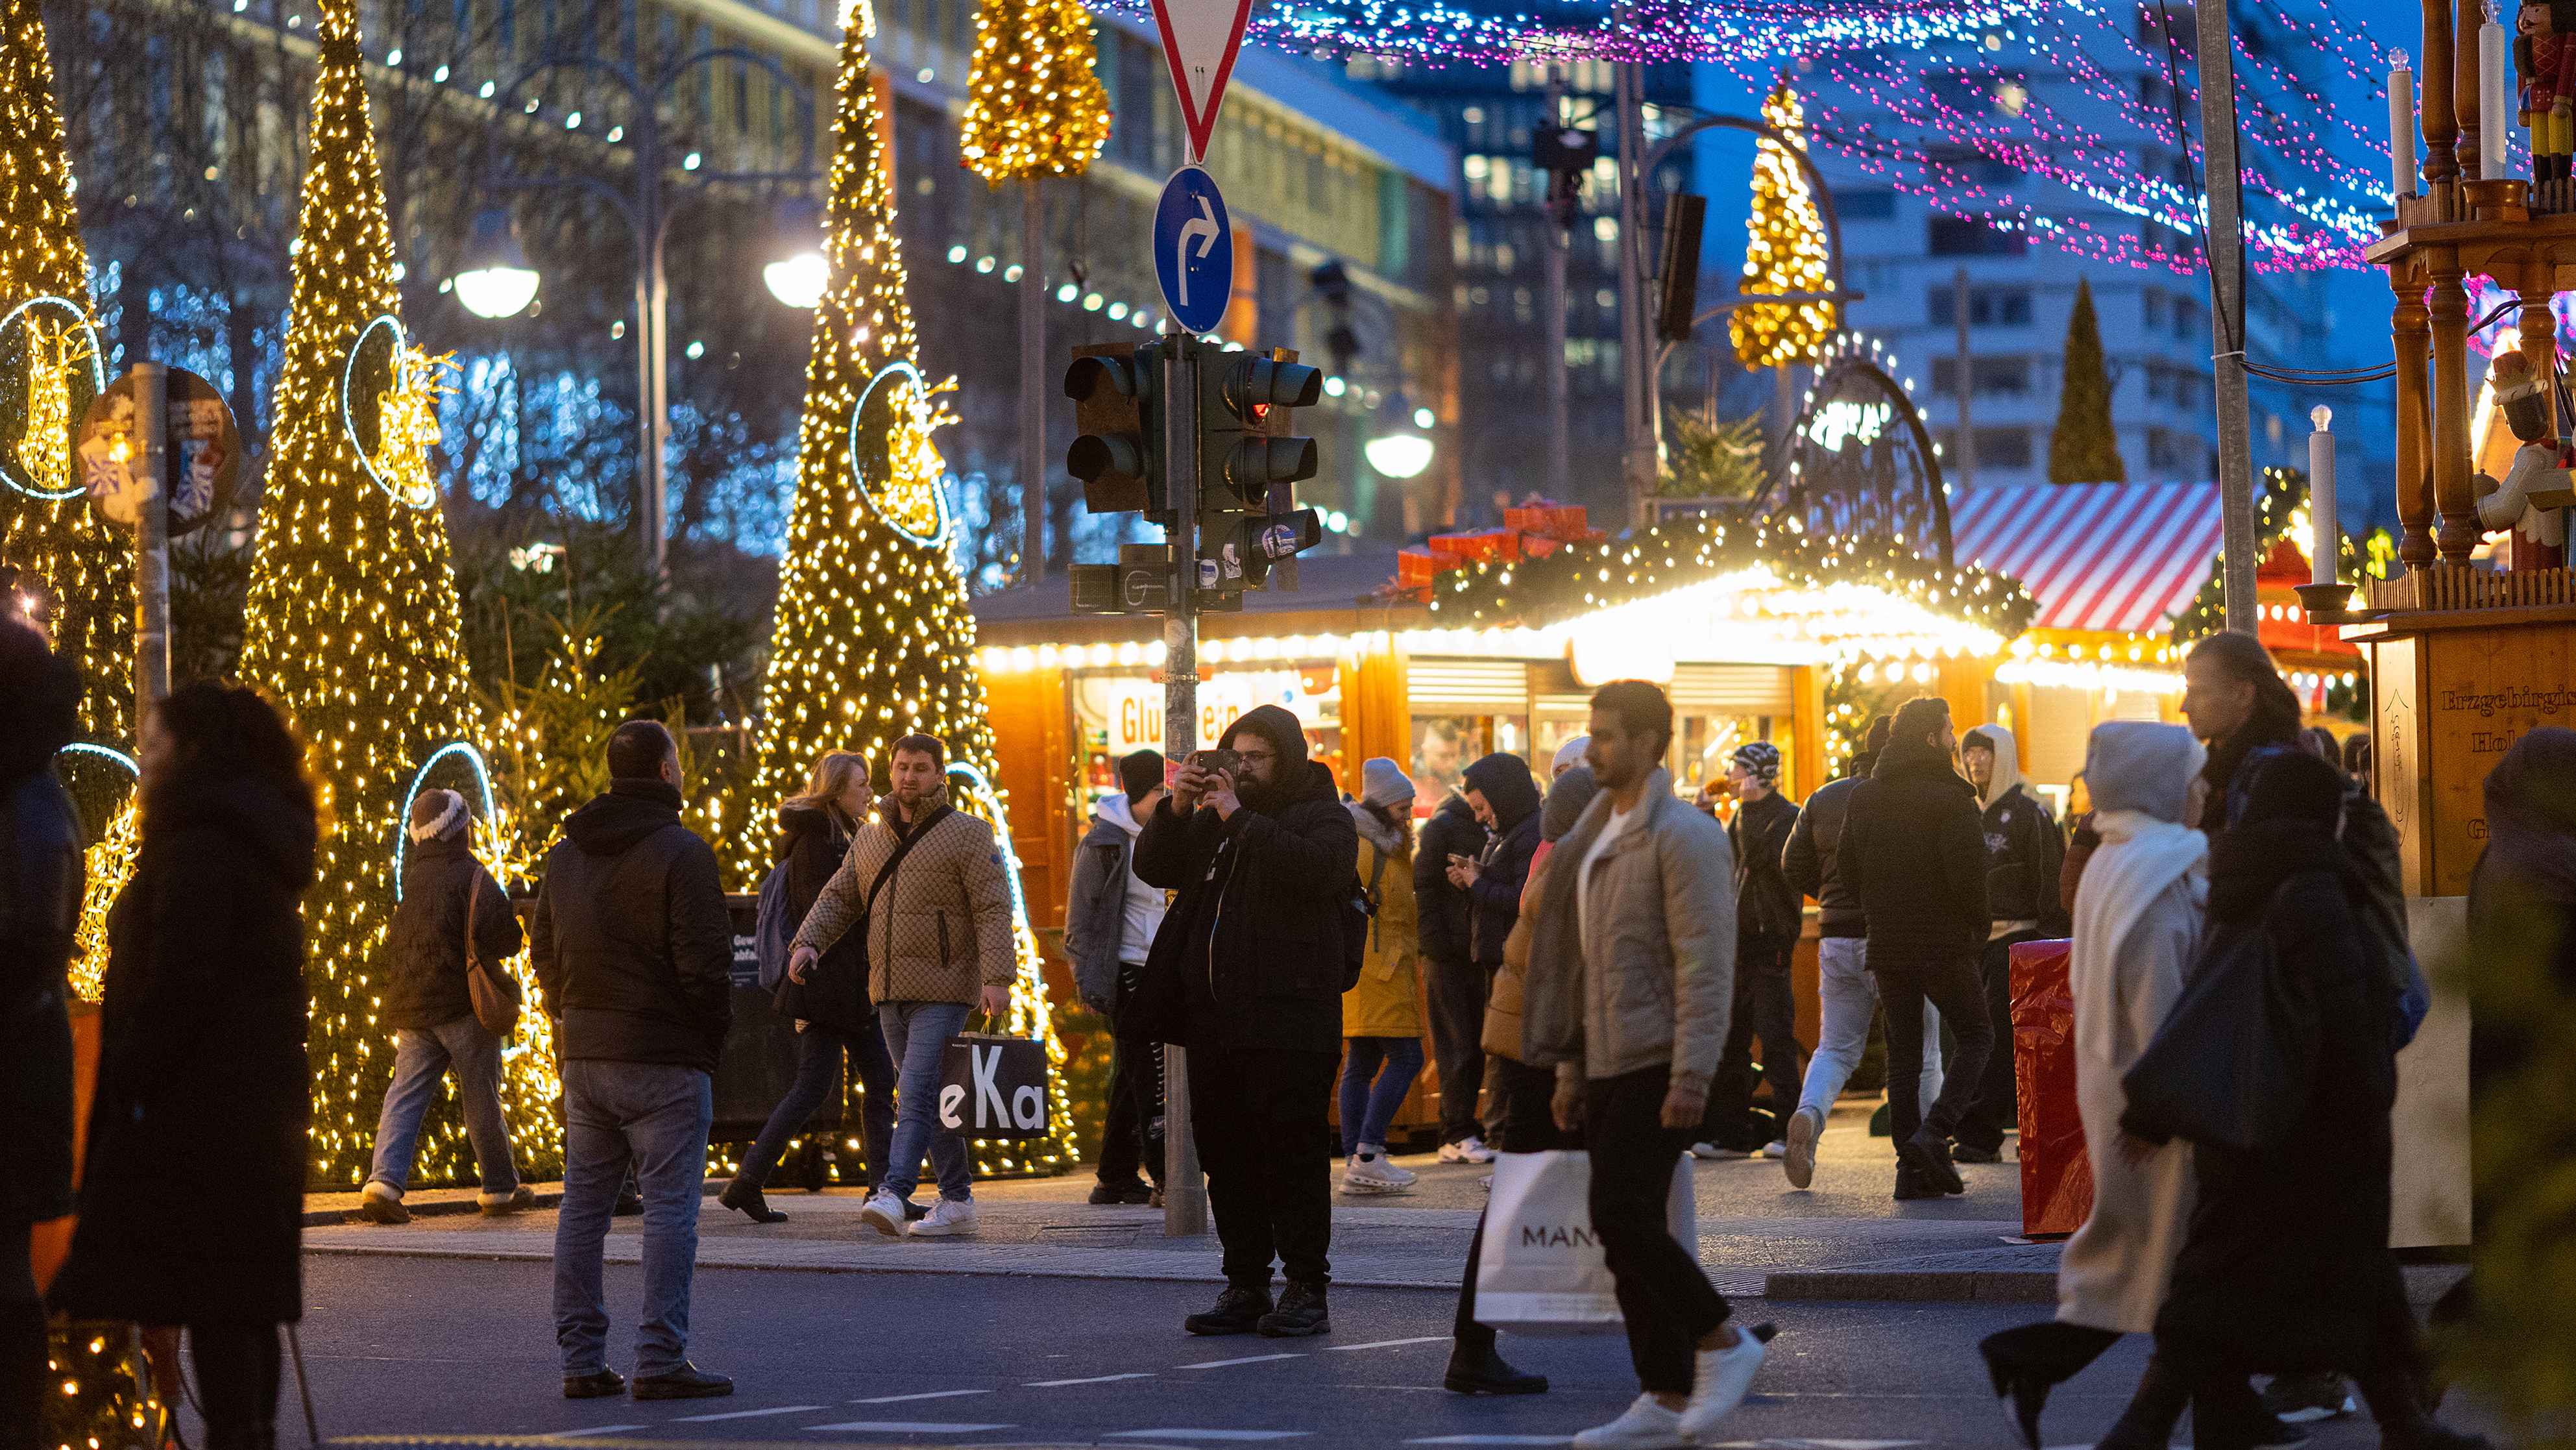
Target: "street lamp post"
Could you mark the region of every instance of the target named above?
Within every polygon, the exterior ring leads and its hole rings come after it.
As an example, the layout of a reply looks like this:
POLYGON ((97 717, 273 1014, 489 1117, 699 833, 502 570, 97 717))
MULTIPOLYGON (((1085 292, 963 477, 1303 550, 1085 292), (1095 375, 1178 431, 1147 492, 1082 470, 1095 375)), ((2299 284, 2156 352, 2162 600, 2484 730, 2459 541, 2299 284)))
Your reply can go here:
MULTIPOLYGON (((698 66, 729 59, 760 66, 796 99, 800 123, 801 168, 792 172, 703 173, 701 151, 689 149, 677 164, 703 184, 810 184, 813 180, 813 96, 774 59, 745 47, 702 48, 644 76, 629 66, 588 54, 543 56, 493 99, 496 116, 506 120, 530 84, 559 70, 579 71, 604 80, 627 97, 628 120, 607 133, 612 146, 631 129, 633 175, 626 189, 595 176, 493 176, 488 184, 500 189, 577 186, 601 197, 628 222, 637 242, 637 359, 639 390, 638 526, 644 536, 646 565, 656 580, 666 577, 667 450, 669 435, 667 372, 668 294, 665 260, 674 206, 665 194, 673 158, 659 106, 679 82, 698 66)), ((454 278, 461 303, 487 319, 514 315, 534 299, 536 276, 502 226, 506 246, 486 240, 488 219, 477 219, 473 265, 454 278)), ((801 254, 770 265, 764 278, 774 295, 790 305, 813 306, 822 292, 812 279, 828 269, 801 254)), ((579 129, 579 111, 566 117, 567 130, 579 129)), ((539 114, 532 102, 520 114, 539 114)))

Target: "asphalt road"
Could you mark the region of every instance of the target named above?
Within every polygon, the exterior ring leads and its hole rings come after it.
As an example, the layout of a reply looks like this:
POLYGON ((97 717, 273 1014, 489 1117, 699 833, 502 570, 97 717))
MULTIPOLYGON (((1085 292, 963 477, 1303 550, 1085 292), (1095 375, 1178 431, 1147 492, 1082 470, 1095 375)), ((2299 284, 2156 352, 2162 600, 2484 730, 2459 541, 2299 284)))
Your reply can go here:
MULTIPOLYGON (((326 1439, 391 1436, 433 1443, 564 1435, 600 1445, 1197 1446, 1274 1443, 1326 1446, 1553 1445, 1615 1414, 1636 1391, 1621 1339, 1504 1340, 1505 1353, 1556 1381, 1553 1393, 1529 1400, 1462 1399, 1438 1388, 1452 1304, 1446 1294, 1401 1290, 1337 1290, 1332 1336, 1304 1341, 1189 1338, 1178 1321, 1212 1295, 1198 1286, 1133 1282, 764 1270, 707 1270, 698 1276, 692 1358, 737 1380, 735 1397, 699 1402, 563 1401, 547 1304, 549 1266, 532 1262, 314 1255, 306 1258, 308 1313, 301 1332, 326 1439)), ((1750 1303, 1741 1312, 1780 1325, 1754 1398, 1733 1421, 1739 1440, 1829 1450, 1903 1450, 1916 1445, 2007 1447, 2011 1442, 1974 1355, 1978 1336, 2035 1315, 2022 1305, 1750 1303)), ((2058 1395, 2048 1421, 2051 1445, 2085 1445, 2115 1416, 2145 1357, 2143 1344, 2124 1344, 2058 1395)), ((630 1365, 638 1272, 611 1267, 612 1366, 630 1365)), ((2365 1450, 2377 1437, 2365 1420, 2322 1427, 2312 1450, 2365 1450)), ((290 1382, 280 1430, 287 1444, 302 1440, 290 1382)))

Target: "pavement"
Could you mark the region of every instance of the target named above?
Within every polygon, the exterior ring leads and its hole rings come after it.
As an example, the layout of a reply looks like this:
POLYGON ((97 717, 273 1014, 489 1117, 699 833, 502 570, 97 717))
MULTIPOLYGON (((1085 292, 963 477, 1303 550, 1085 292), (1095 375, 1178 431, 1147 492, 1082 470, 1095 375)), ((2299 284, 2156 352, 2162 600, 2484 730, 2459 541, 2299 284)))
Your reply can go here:
MULTIPOLYGON (((1962 1165, 1970 1193, 1941 1201, 1895 1202, 1893 1145, 1865 1132, 1869 1105, 1856 1099, 1833 1114, 1810 1190, 1790 1190, 1775 1159, 1699 1161, 1693 1169, 1700 1260, 1723 1293, 1784 1298, 2048 1300, 2057 1248, 2011 1244, 2020 1229, 2017 1164, 1962 1165)), ((1160 1210, 1088 1205, 1089 1173, 977 1184, 981 1229, 973 1240, 887 1239, 861 1224, 856 1190, 772 1194, 787 1223, 758 1226, 707 1198, 701 1211, 699 1263, 708 1268, 1218 1282, 1214 1239, 1165 1238, 1160 1210)), ((1491 1169, 1417 1155, 1397 1160, 1421 1176, 1416 1191, 1399 1195, 1335 1196, 1333 1266, 1337 1285, 1453 1291, 1485 1197, 1477 1182, 1491 1169)), ((472 1214, 472 1190, 416 1191, 406 1198, 416 1222, 395 1228, 355 1220, 356 1194, 315 1195, 308 1199, 308 1253, 517 1260, 551 1260, 559 1185, 545 1185, 536 1211, 500 1218, 472 1214)), ((608 1237, 610 1263, 638 1261, 640 1222, 620 1218, 608 1237)))
MULTIPOLYGON (((1314 1339, 1190 1338, 1178 1321, 1214 1296, 1205 1286, 1038 1277, 957 1277, 784 1270, 698 1273, 689 1328, 693 1362, 736 1379, 734 1396, 701 1402, 563 1401, 542 1262, 323 1254, 308 1257, 301 1342, 322 1435, 331 1445, 552 1450, 714 1450, 723 1446, 1287 1447, 1564 1446, 1576 1430, 1613 1418, 1637 1391, 1622 1337, 1503 1338, 1503 1353, 1553 1382, 1540 1398, 1467 1398, 1441 1390, 1452 1306, 1446 1294, 1335 1286, 1332 1334, 1314 1339)), ((2040 1316, 2028 1307, 1985 1303, 1777 1303, 1737 1300, 1739 1321, 1778 1325, 1751 1399, 1724 1427, 1730 1450, 2006 1450, 2014 1444, 1976 1358, 1979 1337, 2040 1316)), ((2087 1445, 2109 1425, 2138 1379, 2148 1346, 2133 1336, 2051 1398, 2046 1423, 2051 1447, 2087 1445)), ((640 1272, 613 1266, 606 1277, 611 1366, 630 1371, 640 1272)), ((2318 1427, 2306 1450, 2372 1450, 2378 1439, 2366 1416, 2318 1427)), ((293 1384, 284 1394, 282 1441, 304 1442, 293 1384)))

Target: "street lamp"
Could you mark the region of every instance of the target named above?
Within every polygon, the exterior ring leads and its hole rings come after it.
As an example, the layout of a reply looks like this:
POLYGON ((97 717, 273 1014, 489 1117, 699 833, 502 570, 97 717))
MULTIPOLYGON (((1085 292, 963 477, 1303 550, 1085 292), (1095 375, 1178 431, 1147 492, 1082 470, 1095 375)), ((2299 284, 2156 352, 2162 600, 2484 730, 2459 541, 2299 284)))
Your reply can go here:
POLYGON ((811 201, 799 199, 783 205, 772 250, 775 259, 764 265, 763 280, 774 297, 783 304, 803 311, 817 307, 830 282, 829 264, 822 252, 823 237, 821 209, 811 201))
POLYGON ((452 283, 461 305, 476 316, 495 321, 515 316, 532 304, 541 278, 531 266, 518 239, 509 212, 493 207, 478 213, 452 283))
POLYGON ((1379 430, 1362 446, 1369 465, 1381 475, 1403 482, 1419 476, 1429 467, 1435 452, 1435 442, 1420 430, 1436 419, 1429 409, 1411 409, 1400 392, 1391 397, 1381 412, 1379 430))
MULTIPOLYGON (((626 124, 610 129, 607 141, 632 160, 622 180, 593 171, 528 177, 481 166, 492 189, 574 186, 599 196, 630 226, 637 244, 635 341, 639 379, 638 521, 648 568, 657 580, 666 575, 667 454, 670 410, 667 379, 668 295, 665 261, 676 200, 666 194, 674 166, 699 186, 811 185, 814 180, 812 94, 775 58, 736 45, 699 49, 647 73, 596 55, 560 52, 541 57, 494 99, 496 114, 511 114, 525 88, 558 70, 578 70, 620 92, 628 103, 626 124), (801 152, 798 171, 725 173, 704 170, 705 152, 668 133, 659 109, 696 67, 731 61, 762 68, 796 101, 801 152)), ((538 278, 513 243, 506 251, 468 252, 473 275, 461 270, 453 279, 461 304, 482 317, 508 317, 532 301, 538 278), (517 275, 487 263, 515 259, 517 275)), ((765 270, 772 292, 791 305, 808 293, 817 303, 828 278, 815 275, 822 260, 818 253, 810 264, 791 256, 765 270)), ((542 103, 529 98, 519 113, 534 116, 542 103)))

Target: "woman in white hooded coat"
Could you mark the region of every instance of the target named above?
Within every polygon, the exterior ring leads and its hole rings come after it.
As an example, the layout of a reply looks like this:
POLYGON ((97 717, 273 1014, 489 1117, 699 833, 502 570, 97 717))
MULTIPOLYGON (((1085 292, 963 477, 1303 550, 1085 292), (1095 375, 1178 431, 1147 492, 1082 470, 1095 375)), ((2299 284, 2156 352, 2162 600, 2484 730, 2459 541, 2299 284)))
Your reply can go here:
POLYGON ((2149 1043, 2183 989, 2205 915, 2207 838, 2195 828, 2206 785, 2200 778, 2206 751, 2183 726, 2115 720, 2093 730, 2085 768, 2100 839, 2074 900, 2071 972, 2078 1103, 2095 1184, 2092 1212, 2063 1250, 2056 1319, 1997 1333, 1981 1344, 1996 1391, 2012 1400, 2017 1421, 2033 1450, 2039 1450, 2039 1415, 2050 1390, 2088 1365, 2123 1334, 2152 1332, 2186 1228, 2194 1189, 2189 1145, 2178 1139, 2158 1149, 2127 1137, 2118 1124, 2126 1103, 2121 1077, 2149 1043))

